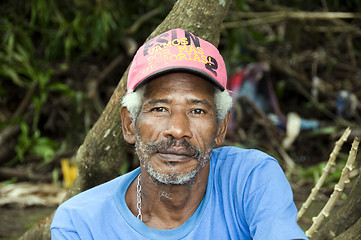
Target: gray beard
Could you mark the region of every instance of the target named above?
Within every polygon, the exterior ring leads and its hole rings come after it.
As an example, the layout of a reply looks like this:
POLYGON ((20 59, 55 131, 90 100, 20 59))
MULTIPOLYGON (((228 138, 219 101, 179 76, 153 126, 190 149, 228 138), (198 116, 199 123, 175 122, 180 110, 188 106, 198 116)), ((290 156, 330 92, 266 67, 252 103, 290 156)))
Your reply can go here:
MULTIPOLYGON (((153 143, 143 144, 140 139, 139 134, 136 138, 135 148, 136 146, 136 152, 140 161, 140 163, 149 174, 153 180, 162 184, 171 185, 182 185, 189 184, 191 187, 193 184, 195 179, 201 170, 206 164, 210 158, 212 149, 212 147, 210 148, 204 153, 199 149, 193 146, 191 147, 196 151, 194 158, 196 158, 198 161, 196 168, 189 172, 185 173, 181 173, 174 171, 170 173, 165 173, 159 172, 155 170, 150 160, 151 155, 155 152, 158 144, 153 143)), ((169 167, 172 168, 176 163, 169 163, 169 167)))

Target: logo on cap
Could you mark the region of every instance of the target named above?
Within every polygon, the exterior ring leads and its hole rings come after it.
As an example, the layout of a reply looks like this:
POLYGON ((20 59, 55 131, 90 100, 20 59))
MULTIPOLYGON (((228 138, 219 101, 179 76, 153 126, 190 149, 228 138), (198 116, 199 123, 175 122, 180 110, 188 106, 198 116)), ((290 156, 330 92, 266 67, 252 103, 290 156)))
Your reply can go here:
POLYGON ((155 38, 152 39, 145 43, 143 47, 143 57, 146 57, 148 65, 142 72, 143 75, 146 75, 150 72, 165 65, 179 61, 182 61, 182 63, 186 63, 191 66, 196 62, 203 63, 205 69, 206 69, 215 76, 217 76, 217 72, 218 66, 217 60, 213 57, 205 52, 201 45, 201 42, 199 38, 188 31, 182 30, 184 32, 184 36, 179 36, 182 32, 174 29, 169 32, 164 33, 155 38))

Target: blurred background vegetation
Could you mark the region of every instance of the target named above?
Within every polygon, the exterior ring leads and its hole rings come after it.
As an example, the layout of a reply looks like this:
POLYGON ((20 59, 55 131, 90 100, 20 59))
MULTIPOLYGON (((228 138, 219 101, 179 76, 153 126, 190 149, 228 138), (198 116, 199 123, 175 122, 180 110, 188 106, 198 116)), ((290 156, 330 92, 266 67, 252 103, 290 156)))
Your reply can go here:
MULTIPOLYGON (((59 163, 62 158, 71 158, 89 130, 98 118, 133 56, 134 52, 166 16, 174 4, 175 0, 141 0, 125 1, 103 0, 20 0, 16 1, 2 0, 0 5, 0 180, 7 184, 22 181, 58 181, 63 178, 59 163)), ((236 103, 242 110, 236 111, 233 131, 228 135, 227 143, 249 148, 259 148, 276 157, 286 167, 285 158, 290 157, 297 166, 288 177, 294 182, 312 184, 322 172, 322 167, 338 138, 347 125, 352 127, 352 136, 361 134, 360 122, 361 76, 360 62, 361 58, 361 2, 357 0, 294 0, 234 0, 224 22, 219 48, 226 61, 229 79, 252 64, 262 62, 269 66, 266 77, 271 83, 282 116, 287 117, 288 112, 296 112, 301 119, 314 122, 313 127, 301 130, 290 148, 279 149, 286 135, 285 122, 278 124, 270 121, 266 110, 248 103, 250 111, 245 111, 245 101, 236 98, 236 103), (333 12, 349 14, 338 15, 333 12)), ((336 167, 328 180, 332 183, 338 179, 341 169, 336 167)), ((341 164, 347 159, 350 143, 339 156, 341 164)), ((119 171, 123 174, 135 165, 130 162, 119 171)), ((262 86, 257 86, 258 92, 262 93, 262 86)), ((266 102, 271 100, 266 93, 266 102)))
POLYGON ((81 1, 57 1, 35 0, 31 1, 2 1, 0 7, 1 14, 0 33, 2 37, 0 52, 0 95, 1 99, 0 108, 0 131, 11 129, 8 143, 3 142, 0 163, 9 166, 30 161, 37 161, 43 164, 47 163, 53 159, 55 155, 72 149, 82 143, 83 138, 99 115, 124 71, 130 61, 131 56, 127 55, 128 45, 140 43, 147 37, 151 29, 155 28, 166 15, 173 3, 168 1, 81 1), (99 82, 98 78, 100 73, 117 56, 122 56, 122 61, 113 69, 112 73, 99 82), (152 11, 156 14, 152 17, 148 18, 136 32, 128 31, 132 24, 137 21, 139 17, 152 11))

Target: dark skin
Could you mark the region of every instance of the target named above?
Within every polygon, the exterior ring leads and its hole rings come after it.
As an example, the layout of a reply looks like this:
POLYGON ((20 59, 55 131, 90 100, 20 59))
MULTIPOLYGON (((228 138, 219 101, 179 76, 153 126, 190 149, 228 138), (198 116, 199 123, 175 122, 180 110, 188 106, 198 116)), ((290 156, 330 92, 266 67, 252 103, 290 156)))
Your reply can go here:
MULTIPOLYGON (((125 107, 121 110, 123 137, 129 143, 133 144, 140 140, 143 144, 171 139, 179 140, 184 139, 204 152, 208 152, 216 145, 223 145, 229 119, 229 114, 219 125, 216 120, 216 114, 213 85, 208 81, 198 76, 186 73, 170 73, 154 79, 148 83, 141 111, 135 122, 131 121, 129 112, 125 107)), ((178 227, 188 220, 196 210, 206 192, 209 170, 209 160, 199 171, 195 178, 184 184, 163 184, 153 179, 141 163, 142 207, 143 222, 149 227, 159 229, 172 229, 178 227)), ((173 146, 170 150, 153 153, 149 156, 141 156, 146 164, 150 163, 159 174, 186 174, 199 167, 199 161, 191 155, 189 151, 180 146, 173 146)), ((136 205, 136 191, 137 179, 135 179, 128 188, 125 199, 129 209, 137 216, 138 212, 136 205)))

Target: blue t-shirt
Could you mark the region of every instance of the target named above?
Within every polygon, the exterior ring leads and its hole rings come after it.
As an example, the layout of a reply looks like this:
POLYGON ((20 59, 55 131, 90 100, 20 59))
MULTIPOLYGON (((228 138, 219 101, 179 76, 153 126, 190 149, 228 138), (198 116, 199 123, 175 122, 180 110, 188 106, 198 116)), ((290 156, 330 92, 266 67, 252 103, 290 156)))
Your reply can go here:
POLYGON ((308 239, 296 223, 297 210, 294 204, 292 190, 282 170, 276 160, 264 153, 257 150, 246 150, 233 147, 223 147, 213 150, 210 162, 210 170, 206 193, 195 213, 183 224, 177 228, 168 230, 152 229, 136 218, 128 208, 125 201, 125 194, 130 184, 140 172, 139 168, 108 182, 88 190, 75 196, 62 204, 57 210, 51 225, 52 239, 152 239, 156 240, 189 239, 242 239, 277 240, 308 239))

